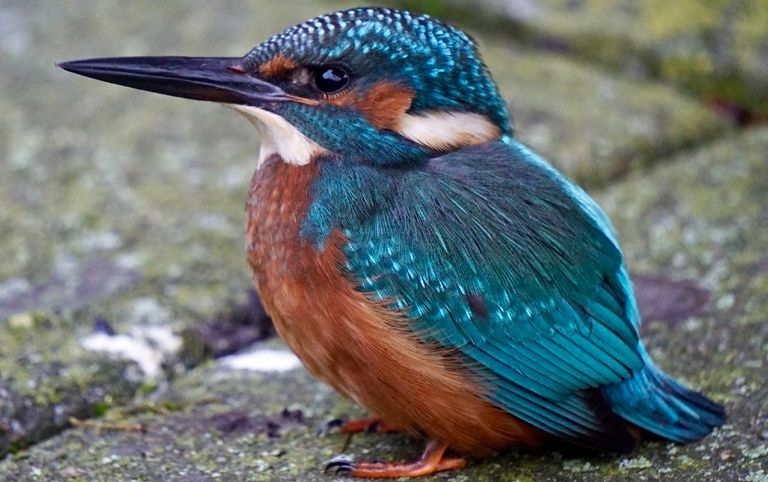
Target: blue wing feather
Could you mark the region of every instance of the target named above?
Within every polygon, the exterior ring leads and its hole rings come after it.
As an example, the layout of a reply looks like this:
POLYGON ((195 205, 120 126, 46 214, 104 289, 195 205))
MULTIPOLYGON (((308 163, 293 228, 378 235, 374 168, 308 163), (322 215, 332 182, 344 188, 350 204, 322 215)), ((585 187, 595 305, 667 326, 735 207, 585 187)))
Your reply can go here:
POLYGON ((377 212, 364 222, 346 228, 348 269, 352 278, 359 281, 359 289, 380 300, 388 300, 410 316, 412 329, 425 341, 456 349, 471 360, 490 387, 493 401, 518 417, 557 435, 578 440, 601 438, 611 445, 627 436, 623 431, 608 433, 605 421, 584 398, 587 390, 624 381, 642 368, 636 325, 627 318, 625 294, 614 290, 622 281, 610 280, 622 269, 621 255, 605 220, 595 218, 551 170, 543 169, 520 152, 499 142, 494 151, 465 152, 437 159, 424 169, 403 173, 388 209, 377 212), (479 317, 472 311, 466 296, 478 292, 488 310, 487 316, 479 317))
MULTIPOLYGON (((352 217, 344 204, 325 198, 336 191, 318 187, 303 233, 327 233, 340 226, 348 239, 345 249, 347 274, 358 283, 358 289, 408 315, 410 329, 424 341, 453 349, 468 359, 468 364, 487 385, 490 400, 522 420, 567 440, 609 450, 625 449, 634 444, 619 416, 675 440, 701 433, 703 424, 684 413, 695 402, 656 388, 664 375, 655 369, 640 345, 638 331, 639 317, 621 255, 610 222, 588 196, 521 145, 509 140, 469 148, 431 160, 426 166, 389 173, 374 168, 328 163, 322 174, 358 197, 352 217), (483 304, 479 315, 471 304, 483 304), (676 425, 665 432, 661 428, 671 422, 676 425), (637 398, 641 409, 630 407, 637 398)), ((711 409, 711 421, 717 418, 716 410, 711 409)))

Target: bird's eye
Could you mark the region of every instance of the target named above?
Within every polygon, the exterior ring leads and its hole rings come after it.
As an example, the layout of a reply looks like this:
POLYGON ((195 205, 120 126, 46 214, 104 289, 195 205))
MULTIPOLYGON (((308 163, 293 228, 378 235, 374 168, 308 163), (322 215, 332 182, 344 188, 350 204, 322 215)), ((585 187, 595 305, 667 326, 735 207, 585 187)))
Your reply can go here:
POLYGON ((324 93, 329 94, 337 92, 344 88, 349 83, 349 76, 346 71, 336 66, 325 66, 316 69, 314 78, 317 88, 324 93))

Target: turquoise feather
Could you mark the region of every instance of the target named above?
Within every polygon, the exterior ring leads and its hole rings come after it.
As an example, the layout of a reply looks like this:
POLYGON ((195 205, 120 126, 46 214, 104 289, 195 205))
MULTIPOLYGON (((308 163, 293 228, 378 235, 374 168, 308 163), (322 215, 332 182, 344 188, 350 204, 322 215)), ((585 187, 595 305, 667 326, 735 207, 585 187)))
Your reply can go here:
MULTIPOLYGON (((593 201, 582 191, 517 142, 506 136, 502 141, 469 148, 432 159, 417 168, 381 169, 331 162, 324 164, 313 193, 314 202, 304 227, 304 234, 328 233, 335 228, 342 229, 348 241, 344 248, 347 274, 373 301, 384 301, 408 316, 410 329, 424 341, 459 351, 487 388, 488 399, 520 419, 571 442, 607 450, 626 450, 634 444, 621 418, 672 440, 683 441, 701 437, 723 421, 720 407, 672 381, 655 368, 641 346, 638 334, 639 317, 622 257, 610 223, 593 201), (480 315, 472 310, 469 295, 481 298, 485 309, 480 315), (357 206, 352 213, 344 206, 357 206)), ((313 241, 321 248, 325 238, 314 235, 313 241)))

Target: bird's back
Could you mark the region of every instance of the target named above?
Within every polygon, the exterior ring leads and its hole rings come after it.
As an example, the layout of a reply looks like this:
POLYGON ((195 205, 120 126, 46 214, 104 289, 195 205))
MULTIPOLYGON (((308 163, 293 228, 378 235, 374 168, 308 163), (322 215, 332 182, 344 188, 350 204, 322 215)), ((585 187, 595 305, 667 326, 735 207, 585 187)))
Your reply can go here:
POLYGON ((589 197, 515 141, 506 140, 468 148, 433 159, 419 167, 395 173, 361 167, 359 173, 345 166, 344 173, 331 166, 320 173, 313 190, 315 197, 302 228, 319 247, 331 225, 343 229, 346 276, 362 294, 407 318, 407 329, 423 343, 460 353, 469 377, 483 380, 479 394, 521 420, 573 443, 606 450, 628 450, 636 442, 626 429, 625 419, 672 440, 696 439, 722 422, 722 409, 711 403, 696 404, 667 390, 667 378, 652 365, 640 342, 638 332, 639 317, 621 253, 605 217, 589 197), (633 408, 645 415, 633 416, 633 408))

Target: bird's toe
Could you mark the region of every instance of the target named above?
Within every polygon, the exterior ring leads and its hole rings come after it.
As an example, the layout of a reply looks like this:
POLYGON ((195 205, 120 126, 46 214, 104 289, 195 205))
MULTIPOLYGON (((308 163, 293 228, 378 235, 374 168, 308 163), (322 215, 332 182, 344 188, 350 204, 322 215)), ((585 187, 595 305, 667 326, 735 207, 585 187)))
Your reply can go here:
POLYGON ((345 420, 341 418, 336 418, 323 423, 317 431, 317 436, 324 436, 331 432, 334 429, 342 427, 345 423, 345 420))
POLYGON ((330 471, 335 474, 345 474, 351 472, 355 466, 352 460, 345 456, 338 456, 326 462, 324 469, 324 473, 328 473, 330 471))

